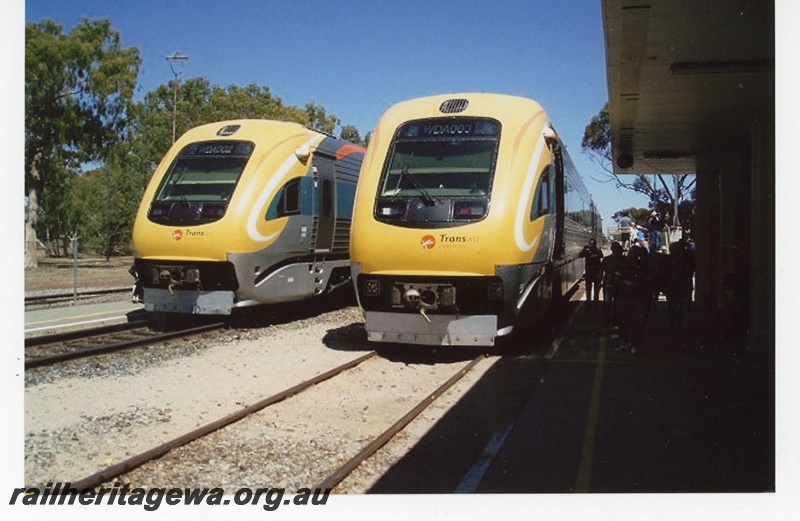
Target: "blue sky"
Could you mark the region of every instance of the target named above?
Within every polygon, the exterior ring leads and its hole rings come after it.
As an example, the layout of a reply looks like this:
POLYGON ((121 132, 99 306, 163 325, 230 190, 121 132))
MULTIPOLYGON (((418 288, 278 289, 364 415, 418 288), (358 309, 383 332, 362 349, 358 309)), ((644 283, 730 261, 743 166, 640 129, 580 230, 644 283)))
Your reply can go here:
POLYGON ((339 117, 343 124, 354 124, 363 136, 373 128, 384 111, 396 102, 416 97, 442 93, 479 91, 519 95, 537 100, 546 108, 603 214, 605 227, 612 225, 611 214, 622 207, 647 205, 647 199, 599 182, 598 167, 581 151, 580 142, 585 126, 607 101, 605 57, 600 0, 561 2, 538 0, 513 0, 490 2, 483 0, 405 0, 401 2, 296 0, 229 1, 149 0, 123 1, 93 0, 28 0, 25 4, 25 22, 53 19, 68 33, 81 18, 110 18, 112 27, 120 32, 123 46, 139 48, 143 59, 138 98, 173 78, 165 57, 177 51, 190 57, 181 70, 181 78, 206 77, 213 84, 221 86, 255 84, 268 86, 273 94, 292 106, 314 101, 339 117))

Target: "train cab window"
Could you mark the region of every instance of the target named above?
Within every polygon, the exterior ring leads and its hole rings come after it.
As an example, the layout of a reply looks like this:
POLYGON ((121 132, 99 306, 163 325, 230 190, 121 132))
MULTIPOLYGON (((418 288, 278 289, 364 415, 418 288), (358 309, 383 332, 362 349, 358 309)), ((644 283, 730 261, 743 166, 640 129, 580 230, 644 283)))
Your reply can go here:
POLYGON ((400 127, 395 134, 385 165, 379 188, 375 214, 377 219, 410 226, 427 226, 435 222, 441 223, 479 220, 485 217, 491 192, 500 138, 501 125, 497 121, 484 118, 435 118, 408 122, 400 127), (454 214, 452 208, 461 203, 481 211, 470 212, 466 217, 454 214), (410 199, 423 201, 423 207, 404 204, 410 199), (482 200, 484 204, 471 204, 482 200))
POLYGON ((295 215, 311 215, 315 213, 312 207, 315 200, 314 193, 314 180, 310 177, 302 177, 292 179, 285 183, 278 191, 272 200, 264 216, 265 220, 271 220, 283 217, 295 215))
POLYGON ((530 217, 532 221, 542 216, 550 213, 551 203, 551 179, 552 167, 548 166, 541 174, 538 186, 535 194, 530 217))
POLYGON ((380 197, 395 197, 399 196, 414 197, 421 195, 452 197, 457 196, 486 196, 490 191, 499 140, 500 125, 492 119, 435 119, 412 122, 402 126, 397 133, 388 159, 380 193, 380 197))
POLYGON ((253 143, 247 141, 218 140, 191 143, 180 150, 163 177, 150 206, 147 217, 150 221, 165 225, 194 225, 205 224, 220 220, 225 214, 240 177, 246 166, 255 147, 253 143))
POLYGON ((288 182, 283 188, 278 198, 277 213, 277 217, 281 217, 289 215, 300 214, 300 179, 295 179, 288 182))
POLYGON ((189 144, 181 150, 160 185, 153 202, 157 203, 180 202, 184 204, 195 202, 228 202, 232 196, 237 183, 254 149, 253 143, 237 141, 212 141, 189 144))
POLYGON ((495 144, 491 142, 458 143, 441 141, 433 144, 408 143, 396 144, 392 160, 384 182, 381 196, 414 196, 426 193, 432 196, 485 196, 489 192, 491 177, 493 170, 495 144))

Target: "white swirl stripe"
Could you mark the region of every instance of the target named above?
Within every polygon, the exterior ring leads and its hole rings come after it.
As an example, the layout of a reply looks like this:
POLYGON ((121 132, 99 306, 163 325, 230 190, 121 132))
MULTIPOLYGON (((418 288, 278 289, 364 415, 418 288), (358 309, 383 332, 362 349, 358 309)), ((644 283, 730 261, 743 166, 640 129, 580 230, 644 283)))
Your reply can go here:
MULTIPOLYGON (((253 241, 262 242, 266 242, 275 238, 278 234, 277 232, 266 236, 261 234, 257 227, 269 198, 277 187, 283 182, 284 178, 295 164, 299 161, 293 152, 280 166, 272 176, 267 184, 263 188, 251 210, 250 214, 247 220, 247 232, 249 236, 253 241)), ((307 147, 311 147, 315 145, 325 137, 318 134, 299 148, 307 147)))

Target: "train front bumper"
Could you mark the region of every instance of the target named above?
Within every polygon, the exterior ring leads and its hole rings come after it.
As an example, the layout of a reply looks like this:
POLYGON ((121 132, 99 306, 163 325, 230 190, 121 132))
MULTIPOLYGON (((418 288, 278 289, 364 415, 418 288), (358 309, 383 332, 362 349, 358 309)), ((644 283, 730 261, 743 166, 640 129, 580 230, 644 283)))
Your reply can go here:
POLYGON ((230 315, 234 305, 234 291, 207 291, 185 290, 173 290, 144 287, 144 294, 145 310, 150 311, 189 314, 212 315, 230 315))
POLYGON ((428 314, 427 318, 421 314, 365 311, 365 327, 369 341, 430 345, 469 346, 493 346, 497 334, 497 315, 481 315, 461 316, 428 314))

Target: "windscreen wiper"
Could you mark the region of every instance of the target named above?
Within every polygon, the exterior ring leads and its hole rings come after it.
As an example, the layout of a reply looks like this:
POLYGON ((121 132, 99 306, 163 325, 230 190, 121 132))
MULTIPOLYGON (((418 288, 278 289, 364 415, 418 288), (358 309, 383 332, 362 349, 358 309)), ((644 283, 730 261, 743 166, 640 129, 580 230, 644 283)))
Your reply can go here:
POLYGON ((189 206, 188 200, 183 192, 178 190, 178 186, 185 176, 187 169, 183 168, 171 181, 167 187, 164 194, 161 198, 165 200, 170 197, 174 197, 176 196, 180 198, 181 205, 185 208, 189 206))
POLYGON ((419 192, 420 197, 426 206, 431 206, 435 205, 435 200, 422 185, 417 178, 408 172, 407 168, 401 169, 400 175, 408 178, 419 192))

